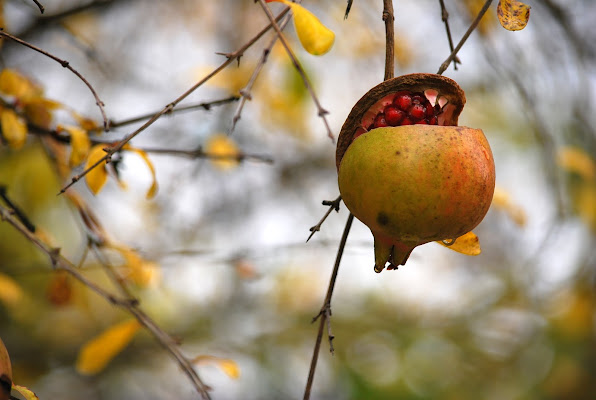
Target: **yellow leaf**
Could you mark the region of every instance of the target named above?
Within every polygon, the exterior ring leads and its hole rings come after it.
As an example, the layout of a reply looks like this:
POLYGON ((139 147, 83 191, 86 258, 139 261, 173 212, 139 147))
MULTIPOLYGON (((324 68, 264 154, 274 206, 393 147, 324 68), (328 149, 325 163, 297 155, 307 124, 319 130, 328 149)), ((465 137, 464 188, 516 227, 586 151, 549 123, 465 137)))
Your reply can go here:
POLYGON ((526 223, 526 214, 522 208, 513 203, 511 199, 509 194, 502 188, 496 185, 494 192, 492 203, 495 207, 501 210, 506 212, 511 219, 519 226, 523 227, 526 223))
POLYGON ((11 109, 2 109, 0 112, 0 122, 3 136, 12 149, 18 149, 22 148, 26 141, 27 131, 26 123, 11 109))
POLYGON ((335 37, 334 33, 321 23, 317 17, 299 4, 286 0, 269 0, 266 2, 279 1, 291 7, 294 17, 294 23, 297 34, 300 41, 305 50, 311 54, 316 55, 322 55, 328 52, 333 45, 335 37))
MULTIPOLYGON (((97 194, 105 184, 108 176, 104 161, 86 174, 85 178, 87 185, 93 194, 97 194)), ((89 153, 85 167, 86 170, 103 158, 106 154, 103 148, 106 146, 103 144, 99 144, 92 147, 89 153)))
POLYGON ((473 232, 469 232, 457 238, 453 244, 446 244, 442 241, 438 241, 436 242, 452 250, 466 255, 475 256, 481 254, 481 249, 478 238, 473 232))
POLYGON ((28 120, 33 124, 49 130, 53 117, 51 112, 61 107, 62 105, 55 101, 43 98, 44 97, 35 96, 34 97, 30 97, 23 101, 24 103, 24 112, 28 120))
POLYGON ((59 126, 55 129, 59 132, 63 131, 67 132, 70 136, 71 151, 69 161, 70 166, 77 166, 85 160, 89 154, 91 143, 87 131, 79 127, 73 126, 59 126))
POLYGON ((124 279, 128 280, 141 287, 147 287, 156 284, 160 278, 160 271, 158 266, 156 263, 143 259, 138 253, 131 249, 125 247, 113 246, 116 250, 120 251, 125 260, 124 269, 124 279))
POLYGON ((102 371, 113 358, 117 355, 129 344, 140 327, 139 322, 135 319, 131 319, 112 326, 97 336, 86 343, 80 350, 76 364, 76 368, 79 373, 85 375, 94 375, 102 371))
POLYGON ((512 31, 522 30, 527 25, 530 15, 530 6, 516 0, 500 0, 497 6, 497 12, 498 18, 502 26, 506 29, 512 31))
POLYGON ((39 400, 38 396, 32 391, 26 387, 13 384, 11 388, 19 392, 25 399, 26 400, 39 400))
POLYGON ((596 233, 596 183, 592 182, 582 184, 576 191, 573 197, 574 206, 581 219, 589 226, 592 231, 596 233))
POLYGON ((81 128, 87 131, 97 131, 97 130, 101 131, 102 127, 94 120, 83 116, 77 112, 72 110, 70 112, 72 117, 76 120, 81 128))
POLYGON ((213 356, 207 355, 196 356, 191 362, 198 365, 210 364, 214 363, 225 373, 232 379, 238 379, 240 375, 240 369, 238 365, 234 360, 221 358, 213 356))
POLYGON ((239 153, 236 143, 225 134, 214 134, 209 138, 205 147, 205 151, 210 157, 214 166, 221 169, 227 169, 232 168, 238 165, 238 161, 237 157, 239 153))
POLYGON ((149 158, 146 152, 138 148, 134 148, 127 144, 124 146, 124 150, 132 151, 139 155, 144 161, 148 167, 151 173, 152 179, 152 183, 149 189, 146 194, 146 198, 149 199, 153 198, 156 194, 158 189, 158 184, 156 178, 156 172, 153 164, 149 158))
POLYGON ((5 69, 0 72, 0 93, 10 96, 14 96, 20 100, 24 100, 31 97, 39 96, 42 94, 42 90, 31 81, 16 71, 11 69, 5 69))
POLYGON ((13 306, 17 304, 23 297, 23 291, 16 281, 7 275, 0 273, 0 301, 8 305, 13 306))
POLYGON ((596 175, 596 164, 593 158, 588 155, 583 149, 576 147, 564 147, 557 152, 557 162, 559 166, 569 172, 575 173, 587 180, 592 180, 596 175))

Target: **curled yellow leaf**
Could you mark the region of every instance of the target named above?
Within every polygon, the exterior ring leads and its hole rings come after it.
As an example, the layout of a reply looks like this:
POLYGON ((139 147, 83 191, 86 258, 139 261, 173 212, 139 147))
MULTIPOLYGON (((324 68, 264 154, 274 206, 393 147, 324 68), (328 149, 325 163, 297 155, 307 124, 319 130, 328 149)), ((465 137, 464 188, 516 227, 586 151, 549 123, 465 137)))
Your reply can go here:
POLYGON ((469 232, 459 237, 451 244, 447 244, 442 241, 438 241, 436 242, 452 250, 466 255, 475 256, 481 254, 481 249, 478 238, 473 232, 469 232))
POLYGON ((512 31, 523 30, 529 21, 530 13, 530 6, 527 5, 517 0, 500 0, 497 6, 497 16, 502 26, 506 29, 512 31))
POLYGON ((569 172, 575 173, 587 180, 592 180, 596 175, 596 164, 593 158, 582 149, 577 147, 564 147, 557 152, 557 164, 562 168, 569 172))
POLYGON ((221 169, 229 169, 238 165, 238 161, 237 157, 239 153, 238 147, 234 141, 225 134, 215 134, 208 139, 205 147, 205 151, 209 156, 214 166, 221 169))
POLYGON ((194 358, 191 362, 197 365, 212 364, 218 365, 217 366, 232 379, 238 379, 240 375, 240 369, 238 365, 234 360, 222 358, 217 357, 209 355, 202 355, 194 358))
MULTIPOLYGON (((85 176, 85 178, 87 185, 93 194, 97 194, 103 187, 107 180, 108 174, 105 165, 105 161, 104 161, 88 172, 85 176)), ((103 149, 105 145, 103 144, 99 144, 92 147, 89 153, 85 167, 87 169, 94 165, 104 157, 106 153, 103 149)))
POLYGON ((27 131, 27 126, 24 120, 19 117, 12 109, 2 109, 0 112, 0 122, 2 133, 2 135, 8 144, 12 149, 18 149, 22 148, 26 141, 27 131))
POLYGON ((76 368, 79 373, 85 375, 94 375, 102 371, 113 358, 117 355, 129 344, 141 326, 136 319, 131 319, 112 326, 97 336, 86 343, 80 350, 76 363, 76 368))
POLYGON ((76 166, 83 162, 87 157, 89 153, 91 147, 91 143, 87 131, 79 127, 73 126, 60 126, 56 129, 59 131, 63 131, 67 132, 70 136, 71 151, 70 156, 69 162, 70 166, 76 166))
POLYGON ((132 151, 140 156, 146 164, 150 171, 152 178, 152 183, 146 194, 146 198, 149 199, 153 198, 156 194, 158 189, 158 185, 156 177, 156 172, 153 164, 149 158, 146 152, 140 149, 131 146, 127 144, 124 146, 124 150, 132 151))
POLYGON ((21 394, 25 399, 26 400, 39 400, 38 396, 32 391, 29 389, 27 387, 13 384, 11 389, 15 390, 21 394))
POLYGON ((24 100, 24 113, 29 122, 42 128, 49 129, 51 125, 53 116, 51 112, 63 106, 59 103, 39 96, 33 96, 24 100))
POLYGON ((322 24, 316 16, 299 4, 286 0, 270 0, 267 2, 274 1, 279 1, 291 7, 294 18, 294 23, 297 35, 304 49, 311 54, 316 55, 322 55, 328 52, 333 45, 335 38, 335 33, 322 24))

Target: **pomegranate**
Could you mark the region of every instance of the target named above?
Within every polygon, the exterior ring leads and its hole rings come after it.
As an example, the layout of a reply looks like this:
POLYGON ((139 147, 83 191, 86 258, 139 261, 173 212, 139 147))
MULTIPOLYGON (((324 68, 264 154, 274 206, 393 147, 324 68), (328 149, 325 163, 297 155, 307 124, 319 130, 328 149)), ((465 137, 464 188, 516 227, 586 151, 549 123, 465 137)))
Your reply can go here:
POLYGON ((12 378, 12 371, 11 362, 8 353, 4 344, 0 338, 0 400, 7 400, 11 398, 12 378))
POLYGON ((388 80, 373 88, 357 102, 343 125, 338 141, 336 156, 340 192, 345 205, 356 217, 370 228, 374 238, 375 252, 375 272, 381 272, 388 263, 388 269, 396 269, 398 265, 404 265, 415 246, 434 241, 455 239, 476 227, 484 217, 491 203, 495 181, 494 161, 489 144, 481 130, 457 126, 458 117, 465 103, 465 94, 452 79, 433 74, 411 74, 388 80))

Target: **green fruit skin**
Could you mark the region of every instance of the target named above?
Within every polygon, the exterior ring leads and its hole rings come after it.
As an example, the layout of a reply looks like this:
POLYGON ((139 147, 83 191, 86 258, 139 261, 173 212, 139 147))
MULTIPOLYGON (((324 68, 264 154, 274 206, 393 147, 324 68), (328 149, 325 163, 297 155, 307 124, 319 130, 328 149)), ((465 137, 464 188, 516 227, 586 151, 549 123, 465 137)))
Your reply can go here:
POLYGON ((389 243, 395 245, 394 261, 403 264, 414 247, 427 242, 456 238, 470 231, 477 226, 484 217, 491 203, 495 184, 495 172, 493 156, 488 141, 481 130, 465 127, 447 126, 410 125, 406 126, 378 128, 359 136, 348 148, 341 160, 338 179, 341 196, 348 209, 360 220, 370 228, 379 246, 386 254, 389 243))

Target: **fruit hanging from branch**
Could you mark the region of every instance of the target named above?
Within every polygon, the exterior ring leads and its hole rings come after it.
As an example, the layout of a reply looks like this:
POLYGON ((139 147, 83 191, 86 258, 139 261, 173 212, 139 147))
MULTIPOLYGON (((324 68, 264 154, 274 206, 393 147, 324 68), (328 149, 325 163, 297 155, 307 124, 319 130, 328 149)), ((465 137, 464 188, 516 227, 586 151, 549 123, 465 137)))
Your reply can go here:
POLYGON ((338 140, 336 155, 340 193, 346 206, 356 217, 370 228, 374 237, 375 255, 375 272, 381 272, 388 263, 388 269, 396 269, 398 265, 404 265, 413 249, 419 245, 433 241, 454 240, 475 228, 485 216, 491 203, 495 184, 495 171, 493 155, 482 130, 457 126, 457 121, 465 103, 464 91, 452 80, 439 75, 418 73, 398 77, 385 81, 373 88, 356 103, 343 125, 338 140))

